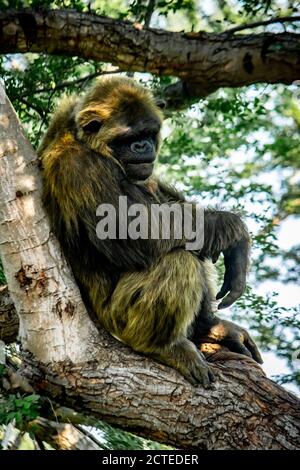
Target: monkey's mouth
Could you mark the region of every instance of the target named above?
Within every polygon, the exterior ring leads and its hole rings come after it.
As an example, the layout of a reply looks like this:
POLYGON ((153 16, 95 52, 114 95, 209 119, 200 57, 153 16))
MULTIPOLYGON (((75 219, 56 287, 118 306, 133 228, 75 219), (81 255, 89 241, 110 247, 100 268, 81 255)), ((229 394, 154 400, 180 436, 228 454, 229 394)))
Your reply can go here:
POLYGON ((126 166, 126 172, 129 178, 134 180, 137 181, 143 181, 150 177, 153 172, 154 164, 155 163, 128 163, 126 166))

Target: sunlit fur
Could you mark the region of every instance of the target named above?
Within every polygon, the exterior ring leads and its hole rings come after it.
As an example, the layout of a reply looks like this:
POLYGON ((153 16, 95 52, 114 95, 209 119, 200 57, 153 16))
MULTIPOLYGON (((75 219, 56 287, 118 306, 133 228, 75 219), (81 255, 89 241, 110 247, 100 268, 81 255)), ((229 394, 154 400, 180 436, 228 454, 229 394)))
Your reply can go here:
MULTIPOLYGON (((38 152, 42 161, 44 181, 44 202, 54 230, 72 267, 85 301, 97 316, 99 323, 114 335, 137 351, 151 355, 159 360, 176 368, 191 381, 202 381, 201 375, 208 372, 204 360, 188 337, 193 337, 193 330, 199 316, 211 313, 211 303, 216 294, 215 271, 210 260, 200 261, 196 255, 185 250, 185 240, 99 240, 96 235, 96 208, 102 203, 111 203, 117 208, 119 195, 127 195, 130 202, 144 203, 148 208, 152 202, 183 202, 182 196, 151 178, 143 183, 136 183, 126 179, 126 167, 114 157, 109 144, 118 136, 126 135, 129 129, 145 126, 154 118, 161 123, 162 119, 161 112, 150 93, 130 79, 117 77, 98 80, 83 97, 73 96, 65 99, 56 111, 38 152), (100 119, 102 126, 98 133, 86 133, 82 128, 93 119, 100 119)), ((230 242, 229 238, 216 246, 217 251, 230 242)), ((230 236, 234 239, 241 235, 235 231, 230 236)), ((211 252, 213 252, 212 240, 208 239, 211 252)))
POLYGON ((155 115, 162 123, 162 113, 156 105, 150 92, 131 80, 119 77, 117 80, 118 85, 116 88, 116 78, 107 78, 97 82, 94 87, 89 90, 79 102, 75 110, 76 114, 75 121, 78 127, 78 138, 87 143, 89 147, 105 156, 111 156, 111 151, 108 145, 112 140, 121 135, 125 135, 129 131, 132 124, 136 124, 146 116, 155 115), (103 125, 97 135, 87 135, 81 128, 95 118, 99 118, 103 125))

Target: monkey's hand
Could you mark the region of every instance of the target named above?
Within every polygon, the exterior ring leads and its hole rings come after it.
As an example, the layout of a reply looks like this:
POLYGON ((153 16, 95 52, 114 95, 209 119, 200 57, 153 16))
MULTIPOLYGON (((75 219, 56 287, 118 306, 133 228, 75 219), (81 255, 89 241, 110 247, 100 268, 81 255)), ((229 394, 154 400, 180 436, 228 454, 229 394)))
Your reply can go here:
POLYGON ((245 287, 248 262, 248 251, 249 243, 247 238, 238 242, 234 245, 223 252, 224 258, 225 269, 224 282, 216 298, 218 300, 226 296, 219 305, 217 309, 222 309, 230 306, 243 294, 245 287))
POLYGON ((222 252, 224 256, 225 270, 224 282, 221 289, 216 298, 220 299, 227 295, 219 305, 219 309, 226 308, 235 302, 242 294, 245 287, 249 253, 249 236, 247 228, 239 215, 231 212, 226 211, 208 210, 204 212, 204 244, 200 253, 200 259, 210 258, 214 264, 217 260, 222 252))
POLYGON ((157 351, 151 354, 152 357, 160 362, 172 367, 181 373, 192 385, 196 386, 200 384, 205 388, 209 388, 214 381, 214 376, 207 363, 203 355, 193 343, 186 338, 183 338, 172 346, 157 351))
POLYGON ((258 363, 262 365, 263 361, 259 351, 255 343, 245 329, 232 322, 215 317, 215 321, 216 321, 209 331, 201 341, 202 343, 207 342, 217 343, 228 348, 230 351, 245 355, 254 359, 258 363))

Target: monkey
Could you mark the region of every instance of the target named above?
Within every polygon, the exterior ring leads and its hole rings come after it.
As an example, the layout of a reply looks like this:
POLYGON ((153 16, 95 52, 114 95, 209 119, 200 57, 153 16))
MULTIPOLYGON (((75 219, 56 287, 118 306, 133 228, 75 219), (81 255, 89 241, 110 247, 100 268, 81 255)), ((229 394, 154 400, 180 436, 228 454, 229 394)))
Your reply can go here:
POLYGON ((201 384, 208 388, 215 379, 206 359, 199 349, 200 340, 214 341, 227 346, 232 351, 246 355, 261 363, 261 357, 255 344, 244 329, 215 315, 211 303, 217 299, 223 299, 218 308, 226 308, 242 295, 245 286, 249 252, 249 235, 246 227, 239 215, 230 212, 208 209, 204 213, 204 244, 200 251, 188 251, 184 237, 123 239, 120 235, 113 239, 99 239, 96 232, 97 221, 96 208, 101 204, 109 204, 118 209, 119 196, 127 196, 128 205, 140 203, 149 211, 152 204, 186 203, 186 197, 153 176, 154 165, 161 145, 161 128, 163 120, 162 103, 157 101, 149 90, 127 77, 107 76, 99 78, 82 96, 72 95, 64 99, 55 113, 38 151, 43 173, 43 203, 50 219, 53 232, 57 237, 70 264, 86 305, 95 313, 98 324, 135 351, 150 357, 177 370, 193 385, 201 384), (224 257, 225 269, 224 283, 217 296, 216 270, 214 264, 222 253, 224 257))

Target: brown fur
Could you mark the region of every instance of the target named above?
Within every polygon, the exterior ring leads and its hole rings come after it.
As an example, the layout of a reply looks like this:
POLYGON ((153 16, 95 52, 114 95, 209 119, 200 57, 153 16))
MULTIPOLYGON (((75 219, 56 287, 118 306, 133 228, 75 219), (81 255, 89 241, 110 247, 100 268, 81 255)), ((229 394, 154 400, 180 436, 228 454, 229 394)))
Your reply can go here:
MULTIPOLYGON (((206 317, 212 316, 211 305, 216 293, 215 271, 209 258, 215 250, 220 251, 227 248, 231 242, 244 236, 243 230, 236 227, 228 232, 228 241, 224 234, 216 235, 215 227, 207 233, 207 250, 200 259, 195 254, 185 251, 185 240, 99 240, 96 235, 96 209, 100 203, 111 203, 117 208, 119 195, 128 195, 129 202, 141 202, 148 208, 152 202, 185 202, 179 194, 151 178, 141 183, 129 180, 126 175, 126 165, 114 153, 112 143, 117 139, 126 137, 133 131, 140 134, 161 125, 162 115, 151 94, 128 78, 113 77, 99 80, 82 98, 70 97, 63 101, 53 118, 39 150, 42 161, 44 178, 44 204, 50 216, 54 230, 60 241, 73 269, 86 301, 96 314, 101 325, 122 341, 137 351, 148 354, 177 369, 192 383, 203 382, 206 386, 213 378, 202 355, 188 338, 193 337, 192 330, 204 304, 206 317), (94 120, 101 122, 99 132, 85 132, 85 126, 94 120)), ((160 136, 156 135, 156 150, 160 144, 160 136)))

